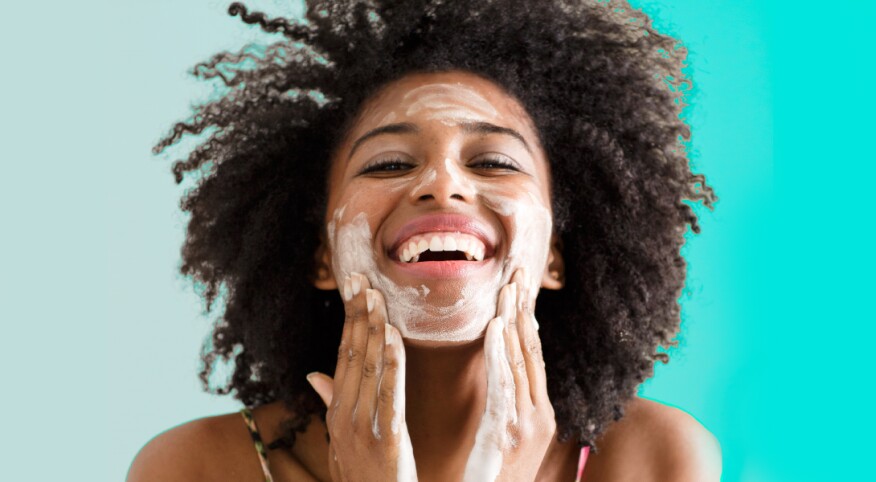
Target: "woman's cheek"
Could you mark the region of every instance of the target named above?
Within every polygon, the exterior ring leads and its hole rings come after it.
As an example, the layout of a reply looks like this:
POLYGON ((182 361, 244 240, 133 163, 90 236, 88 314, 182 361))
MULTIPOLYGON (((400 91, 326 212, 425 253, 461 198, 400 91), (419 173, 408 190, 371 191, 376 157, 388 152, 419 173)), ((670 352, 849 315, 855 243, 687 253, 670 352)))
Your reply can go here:
POLYGON ((491 209, 501 216, 510 242, 507 249, 504 269, 507 277, 512 276, 516 268, 525 267, 530 277, 530 286, 539 286, 548 258, 552 229, 552 213, 539 196, 535 195, 531 190, 523 190, 513 194, 506 190, 488 189, 482 191, 483 202, 491 209))

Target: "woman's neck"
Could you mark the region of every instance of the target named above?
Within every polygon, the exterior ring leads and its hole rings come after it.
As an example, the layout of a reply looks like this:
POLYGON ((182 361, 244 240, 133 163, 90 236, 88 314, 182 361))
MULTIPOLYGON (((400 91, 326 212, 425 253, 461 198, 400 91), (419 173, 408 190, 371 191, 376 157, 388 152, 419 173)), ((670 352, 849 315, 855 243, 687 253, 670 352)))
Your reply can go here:
POLYGON ((461 473, 473 444, 475 435, 483 414, 486 392, 486 377, 484 361, 483 339, 464 346, 442 348, 406 346, 406 417, 419 472, 431 474, 461 473))

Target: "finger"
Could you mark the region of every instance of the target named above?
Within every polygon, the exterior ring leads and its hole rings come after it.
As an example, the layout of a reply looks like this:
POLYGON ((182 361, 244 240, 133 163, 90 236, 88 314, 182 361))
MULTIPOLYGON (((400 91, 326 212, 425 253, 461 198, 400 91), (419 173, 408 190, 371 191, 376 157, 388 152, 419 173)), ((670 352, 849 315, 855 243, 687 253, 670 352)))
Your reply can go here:
MULTIPOLYGON (((346 368, 349 358, 348 354, 351 348, 352 330, 352 318, 345 310, 345 319, 342 332, 341 341, 339 345, 337 362, 334 377, 335 388, 340 388, 343 384, 346 368)), ((344 300, 344 293, 347 286, 350 285, 349 277, 346 277, 340 288, 341 296, 344 300)))
POLYGON ((518 307, 517 311, 518 317, 517 329, 525 363, 531 400, 534 405, 550 404, 547 392, 545 365, 543 358, 542 346, 538 333, 537 323, 534 316, 532 302, 532 297, 529 292, 531 288, 531 281, 524 272, 520 274, 520 279, 523 286, 524 295, 518 297, 518 307))
POLYGON ((384 299, 379 291, 371 289, 366 289, 366 306, 368 313, 368 337, 365 357, 362 368, 362 375, 359 392, 359 403, 357 411, 358 417, 372 425, 375 437, 379 438, 379 433, 376 423, 374 423, 378 393, 378 386, 381 372, 383 368, 385 337, 385 327, 387 322, 386 307, 384 299))
POLYGON ((481 425, 488 424, 489 432, 499 436, 494 440, 500 444, 504 443, 504 437, 506 433, 506 427, 509 422, 516 422, 516 401, 514 395, 514 385, 503 336, 503 321, 497 317, 489 322, 485 339, 485 352, 487 379, 487 393, 484 419, 481 425))
POLYGON ((526 368, 517 328, 518 316, 518 305, 517 300, 524 294, 519 291, 521 285, 513 281, 500 290, 499 315, 504 322, 503 336, 511 372, 514 381, 516 405, 518 410, 532 404, 530 394, 526 368))
MULTIPOLYGON (((486 480, 496 480, 503 464, 503 450, 507 443, 507 424, 509 409, 503 379, 510 382, 510 369, 507 362, 502 332, 504 324, 499 316, 489 322, 485 335, 484 348, 487 377, 487 394, 484 414, 475 436, 475 442, 469 455, 462 478, 463 482, 478 482, 486 480)), ((509 403, 514 404, 513 396, 509 403)))
POLYGON ((378 429, 383 437, 398 437, 405 423, 405 353, 401 336, 396 328, 387 324, 384 328, 384 336, 385 336, 383 369, 379 386, 376 417, 378 429))
POLYGON ((351 324, 351 332, 350 345, 347 355, 346 369, 343 375, 343 384, 335 392, 337 399, 335 404, 342 413, 352 413, 355 409, 358 399, 363 361, 367 346, 368 330, 368 323, 366 301, 364 288, 369 289, 370 285, 365 277, 358 273, 351 273, 348 283, 345 279, 344 294, 346 319, 345 323, 351 324))
POLYGON ((332 378, 324 374, 317 372, 309 373, 306 378, 309 383, 317 393, 327 407, 330 407, 333 396, 333 390, 334 382, 332 378))
POLYGON ((340 469, 337 459, 337 454, 333 447, 330 443, 329 448, 329 467, 331 479, 333 481, 337 481, 341 480, 341 476, 340 469))

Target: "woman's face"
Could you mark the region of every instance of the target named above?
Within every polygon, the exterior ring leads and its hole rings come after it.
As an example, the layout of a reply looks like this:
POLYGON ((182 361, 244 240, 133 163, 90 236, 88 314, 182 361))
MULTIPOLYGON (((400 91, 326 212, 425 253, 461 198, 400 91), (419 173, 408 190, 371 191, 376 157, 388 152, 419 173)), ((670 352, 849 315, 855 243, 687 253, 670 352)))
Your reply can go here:
POLYGON ((526 268, 531 286, 559 287, 545 275, 551 246, 552 223, 548 164, 531 120, 522 107, 494 83, 465 71, 422 74, 412 74, 390 84, 366 102, 347 135, 332 157, 326 225, 328 243, 322 257, 333 273, 316 284, 322 288, 336 288, 352 272, 362 273, 386 298, 389 320, 408 341, 431 345, 467 342, 481 337, 489 320, 495 316, 498 292, 518 268, 526 268))

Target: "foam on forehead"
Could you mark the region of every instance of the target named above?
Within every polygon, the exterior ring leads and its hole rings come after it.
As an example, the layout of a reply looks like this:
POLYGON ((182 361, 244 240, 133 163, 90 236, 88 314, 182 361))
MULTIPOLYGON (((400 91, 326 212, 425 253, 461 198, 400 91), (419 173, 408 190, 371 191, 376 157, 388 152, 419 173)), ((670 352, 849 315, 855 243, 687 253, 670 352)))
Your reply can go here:
POLYGON ((492 104, 475 90, 460 83, 454 84, 438 83, 440 84, 430 84, 415 88, 405 94, 402 100, 409 103, 406 116, 414 116, 422 112, 430 119, 445 119, 470 118, 472 113, 489 118, 497 117, 498 113, 492 104))

